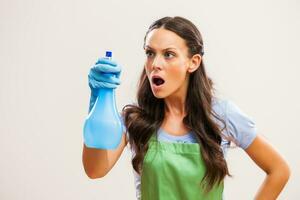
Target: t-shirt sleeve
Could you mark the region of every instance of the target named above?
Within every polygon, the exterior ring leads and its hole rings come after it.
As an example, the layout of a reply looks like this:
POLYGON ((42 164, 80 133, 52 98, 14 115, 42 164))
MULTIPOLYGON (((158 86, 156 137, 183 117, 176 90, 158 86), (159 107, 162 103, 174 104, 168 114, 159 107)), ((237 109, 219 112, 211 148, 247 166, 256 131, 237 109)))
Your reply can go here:
POLYGON ((226 124, 227 126, 228 134, 235 139, 235 144, 243 149, 246 149, 253 141, 257 135, 257 131, 255 121, 249 116, 245 113, 233 102, 229 100, 227 100, 226 109, 226 124))

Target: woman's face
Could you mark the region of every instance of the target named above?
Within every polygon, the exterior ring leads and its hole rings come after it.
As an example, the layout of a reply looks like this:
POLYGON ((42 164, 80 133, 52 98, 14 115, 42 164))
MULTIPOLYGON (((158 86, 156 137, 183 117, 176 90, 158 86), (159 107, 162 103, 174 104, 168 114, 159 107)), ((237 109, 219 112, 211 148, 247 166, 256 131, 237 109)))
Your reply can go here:
POLYGON ((191 60, 188 56, 188 48, 186 45, 184 40, 174 32, 161 28, 155 29, 148 33, 145 42, 145 47, 146 59, 144 67, 151 86, 151 89, 155 97, 159 98, 163 98, 167 97, 171 95, 179 95, 186 94, 187 87, 188 83, 188 74, 195 70, 191 70, 191 60))

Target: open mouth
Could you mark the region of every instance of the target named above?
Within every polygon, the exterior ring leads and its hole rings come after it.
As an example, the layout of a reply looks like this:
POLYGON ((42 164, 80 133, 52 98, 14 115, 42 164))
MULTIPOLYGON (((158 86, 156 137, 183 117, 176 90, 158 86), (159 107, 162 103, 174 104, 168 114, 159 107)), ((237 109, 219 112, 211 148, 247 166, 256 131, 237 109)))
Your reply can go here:
POLYGON ((164 84, 165 81, 161 78, 159 77, 153 77, 152 79, 152 83, 157 86, 159 86, 163 84, 164 84))

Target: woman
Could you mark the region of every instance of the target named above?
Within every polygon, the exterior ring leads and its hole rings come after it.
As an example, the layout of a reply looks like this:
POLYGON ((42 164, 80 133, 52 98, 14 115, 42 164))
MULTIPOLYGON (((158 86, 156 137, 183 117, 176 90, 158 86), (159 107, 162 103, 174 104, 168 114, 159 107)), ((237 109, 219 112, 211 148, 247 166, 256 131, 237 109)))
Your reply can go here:
MULTIPOLYGON (((148 199, 211 199, 215 200, 222 199, 225 176, 230 176, 225 158, 227 149, 232 142, 243 149, 260 168, 266 172, 267 176, 256 195, 254 199, 276 199, 286 183, 290 174, 289 167, 282 157, 257 133, 254 121, 240 110, 234 103, 228 100, 218 99, 214 94, 213 82, 206 74, 203 60, 204 50, 201 34, 193 23, 182 17, 165 17, 154 22, 149 28, 144 39, 144 46, 146 57, 143 71, 140 77, 136 105, 128 105, 123 108, 122 115, 126 129, 119 147, 115 150, 102 150, 90 149, 84 146, 83 155, 83 161, 86 172, 90 178, 102 177, 107 174, 117 161, 128 141, 133 152, 132 163, 136 180, 137 198, 148 199)), ((91 109, 95 101, 97 87, 116 87, 120 84, 119 77, 121 70, 117 63, 101 58, 91 70, 89 76, 89 84, 92 91, 90 105, 91 109), (116 77, 112 76, 104 78, 103 72, 116 73, 116 77)))

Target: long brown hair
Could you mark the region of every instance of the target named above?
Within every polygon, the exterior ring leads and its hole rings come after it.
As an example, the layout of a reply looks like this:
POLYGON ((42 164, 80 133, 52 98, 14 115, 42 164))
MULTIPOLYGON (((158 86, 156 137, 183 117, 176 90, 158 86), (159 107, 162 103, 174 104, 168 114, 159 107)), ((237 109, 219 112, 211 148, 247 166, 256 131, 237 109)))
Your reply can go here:
MULTIPOLYGON (((206 192, 210 191, 215 184, 222 182, 226 175, 230 175, 228 170, 226 161, 224 158, 221 146, 221 140, 222 130, 226 127, 226 123, 213 112, 212 103, 214 93, 213 82, 206 74, 203 57, 201 63, 197 70, 190 74, 189 82, 185 106, 187 115, 184 117, 183 122, 186 127, 194 132, 201 149, 202 158, 206 166, 206 171, 202 181, 206 182, 206 192), (221 121, 225 125, 221 130, 219 125, 212 119, 214 117, 221 121)), ((150 84, 144 68, 141 74, 138 85, 137 98, 137 104, 131 104, 124 106, 122 114, 124 118, 125 125, 129 134, 129 141, 131 148, 136 152, 132 160, 132 164, 135 171, 140 174, 142 169, 143 160, 148 148, 148 142, 150 138, 159 128, 163 122, 165 106, 163 99, 159 99, 154 96, 151 90, 150 84)), ((175 33, 184 39, 189 50, 189 58, 196 54, 203 56, 204 52, 202 36, 194 24, 187 19, 178 17, 165 17, 158 20, 151 24, 144 38, 144 45, 148 33, 154 29, 161 28, 171 31, 175 33)))

